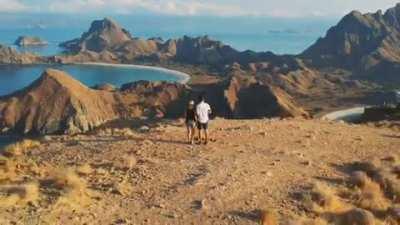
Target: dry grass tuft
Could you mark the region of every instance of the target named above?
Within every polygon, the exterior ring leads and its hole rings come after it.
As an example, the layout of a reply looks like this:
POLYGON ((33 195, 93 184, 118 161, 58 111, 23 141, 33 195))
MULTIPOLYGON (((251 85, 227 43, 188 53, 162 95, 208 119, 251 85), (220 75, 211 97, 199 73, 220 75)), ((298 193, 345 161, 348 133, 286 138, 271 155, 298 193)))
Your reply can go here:
POLYGON ((338 213, 346 211, 349 209, 349 206, 344 202, 342 200, 331 188, 326 185, 320 183, 316 183, 312 188, 310 192, 305 196, 304 201, 306 208, 313 212, 320 214, 327 213, 327 212, 332 213, 338 213))
POLYGON ((90 199, 89 192, 87 188, 86 182, 77 175, 74 170, 70 169, 62 170, 54 175, 53 180, 55 187, 61 190, 61 195, 58 200, 56 204, 58 206, 63 205, 67 205, 75 209, 80 209, 86 206, 90 203, 90 199))
POLYGON ((362 171, 356 171, 352 173, 349 179, 349 182, 350 184, 360 188, 362 188, 368 183, 370 179, 366 173, 362 171))
POLYGON ((92 165, 85 163, 87 164, 80 165, 82 166, 77 167, 76 172, 80 175, 89 175, 93 173, 94 171, 94 169, 90 166, 92 165))
POLYGON ((39 185, 36 183, 26 183, 28 184, 14 185, 4 185, 0 187, 0 207, 3 208, 7 208, 17 206, 24 206, 29 203, 34 204, 36 204, 39 198, 39 185))
POLYGON ((132 186, 129 182, 124 179, 124 180, 116 185, 116 189, 117 193, 123 196, 127 196, 133 191, 133 187, 132 186))
POLYGON ((14 159, 4 158, 0 158, 0 183, 5 182, 13 182, 18 181, 19 178, 17 173, 18 169, 20 166, 18 162, 14 159))
POLYGON ((324 219, 320 218, 313 219, 301 217, 302 218, 298 218, 295 220, 291 220, 283 224, 286 225, 328 225, 328 224, 324 219))
POLYGON ((262 210, 260 214, 260 224, 263 225, 277 225, 279 224, 278 219, 278 214, 273 210, 262 210))
POLYGON ((130 170, 137 164, 137 160, 135 156, 131 155, 124 155, 124 156, 120 158, 113 163, 114 167, 123 170, 130 170))
POLYGON ((354 191, 356 192, 355 196, 355 204, 359 207, 365 209, 377 211, 382 211, 387 210, 390 204, 388 200, 386 199, 382 190, 379 184, 375 182, 374 182, 369 178, 367 177, 364 184, 360 189, 354 191))
MULTIPOLYGON (((400 194, 400 184, 398 180, 397 175, 393 172, 393 168, 385 164, 381 164, 377 167, 377 163, 372 163, 368 162, 366 163, 360 163, 357 165, 362 165, 363 171, 357 171, 352 173, 350 180, 350 184, 355 185, 359 188, 354 190, 353 191, 353 198, 354 204, 361 208, 374 211, 383 211, 387 210, 390 206, 391 202, 386 196, 391 196, 391 199, 396 199, 400 194)), ((396 160, 392 157, 389 157, 391 161, 396 160)))
POLYGON ((347 212, 337 216, 335 221, 334 224, 341 225, 375 225, 376 223, 374 215, 370 212, 366 210, 357 208, 355 209, 350 210, 347 212))
POLYGON ((7 146, 4 148, 4 152, 3 154, 7 156, 12 157, 24 155, 27 151, 33 148, 39 147, 42 144, 38 141, 33 140, 28 139, 21 141, 7 146))

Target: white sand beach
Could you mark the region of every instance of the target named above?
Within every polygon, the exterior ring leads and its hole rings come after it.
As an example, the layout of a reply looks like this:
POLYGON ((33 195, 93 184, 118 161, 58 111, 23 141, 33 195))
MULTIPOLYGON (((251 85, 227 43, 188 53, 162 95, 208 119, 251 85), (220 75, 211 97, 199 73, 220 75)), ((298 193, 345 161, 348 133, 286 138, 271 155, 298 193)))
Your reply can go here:
POLYGON ((163 72, 179 78, 179 83, 184 84, 188 83, 191 78, 191 76, 185 73, 178 71, 164 68, 160 67, 150 66, 139 65, 131 64, 117 64, 109 63, 91 62, 87 62, 85 63, 75 63, 73 64, 80 65, 84 65, 103 66, 111 67, 130 68, 139 69, 154 70, 163 72))
POLYGON ((327 120, 336 121, 342 120, 348 122, 350 122, 356 120, 362 116, 366 107, 365 106, 363 107, 357 107, 341 110, 332 112, 323 116, 322 118, 327 120))

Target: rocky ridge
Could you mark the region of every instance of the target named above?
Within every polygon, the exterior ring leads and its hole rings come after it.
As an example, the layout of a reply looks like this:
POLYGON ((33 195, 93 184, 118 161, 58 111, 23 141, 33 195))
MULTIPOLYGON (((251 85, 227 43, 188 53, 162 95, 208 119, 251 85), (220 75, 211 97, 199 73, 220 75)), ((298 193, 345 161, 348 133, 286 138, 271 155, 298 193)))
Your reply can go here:
POLYGON ((301 57, 309 61, 311 65, 321 68, 326 67, 335 67, 344 68, 352 71, 355 75, 381 82, 390 82, 399 80, 397 74, 399 70, 400 56, 400 47, 398 44, 400 41, 400 28, 399 24, 400 14, 400 3, 394 7, 389 9, 384 13, 380 10, 375 13, 369 13, 363 14, 357 11, 354 11, 347 15, 335 26, 330 29, 325 37, 320 39, 313 45, 302 53, 301 57))
POLYGON ((182 116, 189 99, 195 99, 205 91, 208 95, 215 112, 214 116, 235 118, 274 117, 308 117, 307 113, 297 105, 291 97, 278 87, 271 87, 259 84, 255 81, 246 81, 246 78, 234 77, 206 87, 202 90, 195 87, 191 88, 182 84, 175 83, 140 81, 123 85, 120 89, 112 88, 102 88, 92 89, 87 87, 67 74, 61 71, 49 69, 45 71, 41 77, 29 86, 8 96, 0 97, 0 131, 5 132, 11 132, 25 134, 84 133, 111 121, 118 120, 128 120, 145 116, 151 118, 178 118, 182 116))

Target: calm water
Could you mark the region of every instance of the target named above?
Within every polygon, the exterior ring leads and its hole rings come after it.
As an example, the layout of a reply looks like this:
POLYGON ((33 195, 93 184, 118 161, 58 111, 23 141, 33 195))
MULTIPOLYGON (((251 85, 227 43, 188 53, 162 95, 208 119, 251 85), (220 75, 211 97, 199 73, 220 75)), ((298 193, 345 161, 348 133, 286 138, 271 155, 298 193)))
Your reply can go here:
POLYGON ((18 138, 14 137, 4 136, 0 136, 0 153, 2 149, 2 148, 8 145, 17 141, 18 141, 18 138))
MULTIPOLYGON (((296 54, 303 51, 320 37, 324 36, 329 27, 337 23, 337 19, 282 19, 258 17, 234 17, 230 18, 210 17, 176 17, 172 16, 168 17, 150 16, 110 16, 131 32, 133 36, 146 38, 155 37, 160 37, 166 40, 170 38, 178 38, 184 35, 195 36, 206 35, 231 45, 238 50, 272 51, 278 54, 296 54)), ((4 21, 0 26, 0 43, 12 45, 19 35, 32 35, 41 37, 50 43, 48 47, 37 48, 19 49, 23 51, 33 51, 43 55, 52 55, 63 51, 58 47, 58 43, 78 37, 89 28, 91 21, 100 17, 87 18, 73 17, 60 18, 58 15, 52 19, 52 16, 31 16, 27 15, 26 18, 2 18, 5 16, 0 15, 0 20, 4 21)))
POLYGON ((162 81, 179 81, 178 77, 174 76, 169 73, 156 70, 144 69, 99 66, 89 65, 55 65, 50 66, 46 65, 24 66, 20 67, 0 65, 0 96, 12 93, 29 85, 40 76, 45 69, 50 68, 60 69, 69 73, 69 74, 88 86, 93 86, 99 84, 109 83, 118 87, 123 84, 139 80, 162 81))

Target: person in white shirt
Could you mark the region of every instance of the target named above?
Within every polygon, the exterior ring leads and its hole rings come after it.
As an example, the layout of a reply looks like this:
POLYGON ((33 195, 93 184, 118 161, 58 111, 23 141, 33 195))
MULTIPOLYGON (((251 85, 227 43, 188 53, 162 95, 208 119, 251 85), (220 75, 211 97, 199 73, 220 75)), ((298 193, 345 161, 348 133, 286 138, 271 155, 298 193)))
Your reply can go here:
POLYGON ((208 127, 209 117, 211 114, 212 113, 211 108, 209 104, 205 102, 205 98, 204 96, 200 96, 199 100, 199 104, 196 107, 197 123, 197 127, 199 131, 199 142, 201 145, 202 139, 202 131, 204 131, 205 139, 204 145, 208 143, 208 127))

